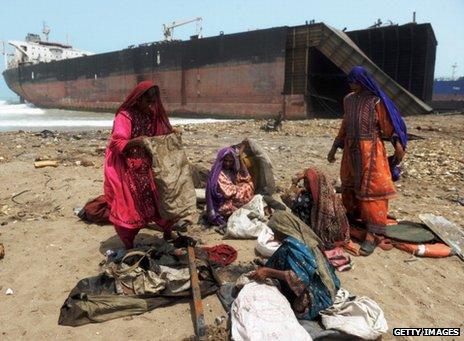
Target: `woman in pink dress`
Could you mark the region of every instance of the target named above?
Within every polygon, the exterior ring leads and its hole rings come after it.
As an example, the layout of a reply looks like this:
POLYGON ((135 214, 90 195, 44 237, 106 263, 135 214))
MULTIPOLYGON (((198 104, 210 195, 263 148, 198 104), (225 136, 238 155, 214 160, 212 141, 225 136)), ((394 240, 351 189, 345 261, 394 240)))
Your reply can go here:
POLYGON ((135 237, 141 228, 146 227, 148 223, 154 222, 163 229, 165 236, 170 236, 172 229, 172 223, 161 218, 159 212, 158 195, 151 170, 151 156, 144 146, 143 138, 160 135, 165 135, 174 132, 161 102, 159 88, 151 81, 143 81, 136 86, 119 108, 115 116, 112 133, 106 151, 104 169, 104 189, 105 197, 110 209, 109 220, 114 224, 116 232, 127 249, 133 248, 135 237))

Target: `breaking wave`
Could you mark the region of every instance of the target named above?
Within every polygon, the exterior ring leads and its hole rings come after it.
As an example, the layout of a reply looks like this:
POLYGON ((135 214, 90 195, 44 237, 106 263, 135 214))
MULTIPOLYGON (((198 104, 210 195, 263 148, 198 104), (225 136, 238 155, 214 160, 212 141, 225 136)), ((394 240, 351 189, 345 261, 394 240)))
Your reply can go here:
POLYGON ((3 100, 0 100, 0 114, 1 116, 8 115, 42 115, 46 112, 45 111, 30 104, 21 104, 3 100))
MULTIPOLYGON (((67 128, 71 130, 96 128, 103 129, 112 127, 114 117, 114 113, 103 113, 89 112, 73 111, 54 109, 41 109, 29 104, 21 104, 10 101, 0 100, 0 131, 32 130, 38 131, 46 129, 66 130, 67 128)), ((170 120, 173 125, 188 124, 196 124, 216 122, 221 121, 214 119, 199 119, 177 118, 171 118, 170 120)))

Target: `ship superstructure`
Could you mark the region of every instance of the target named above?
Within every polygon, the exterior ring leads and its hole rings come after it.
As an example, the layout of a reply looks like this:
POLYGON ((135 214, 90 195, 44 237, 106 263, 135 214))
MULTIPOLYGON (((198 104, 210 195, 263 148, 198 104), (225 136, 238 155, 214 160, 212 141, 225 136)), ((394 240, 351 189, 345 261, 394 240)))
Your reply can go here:
POLYGON ((14 47, 14 52, 7 62, 7 68, 13 68, 25 65, 31 65, 41 63, 46 63, 66 59, 75 58, 94 54, 90 52, 74 49, 72 46, 59 43, 41 41, 40 36, 33 34, 28 34, 25 41, 8 41, 8 44, 14 47))

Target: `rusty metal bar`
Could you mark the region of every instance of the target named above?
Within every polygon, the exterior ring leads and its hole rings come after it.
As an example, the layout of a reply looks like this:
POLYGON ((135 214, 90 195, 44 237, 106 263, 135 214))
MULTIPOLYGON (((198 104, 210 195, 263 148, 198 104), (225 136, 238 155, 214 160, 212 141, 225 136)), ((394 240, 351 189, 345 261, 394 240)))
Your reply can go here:
POLYGON ((198 276, 195 261, 195 254, 194 250, 192 246, 188 246, 188 257, 190 273, 191 284, 193 303, 193 313, 195 333, 198 339, 202 340, 206 335, 206 328, 201 295, 198 276))
POLYGON ((304 93, 307 94, 308 90, 308 67, 309 45, 309 28, 307 25, 306 30, 306 40, 305 53, 306 51, 305 60, 305 89, 304 93))
POLYGON ((291 90, 290 94, 293 94, 294 92, 294 87, 295 69, 295 46, 296 34, 296 30, 297 29, 293 28, 292 54, 292 69, 291 86, 291 90))

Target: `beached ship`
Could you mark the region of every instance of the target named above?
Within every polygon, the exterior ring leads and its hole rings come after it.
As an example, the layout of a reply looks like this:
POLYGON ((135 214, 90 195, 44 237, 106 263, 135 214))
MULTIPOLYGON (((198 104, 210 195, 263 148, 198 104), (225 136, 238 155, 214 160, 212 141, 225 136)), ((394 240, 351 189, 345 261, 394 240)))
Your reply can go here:
POLYGON ((434 83, 433 94, 433 104, 434 108, 441 110, 450 110, 457 109, 461 110, 464 109, 464 77, 451 77, 453 78, 445 79, 447 78, 436 79, 434 83))
POLYGON ((431 24, 390 25, 349 32, 340 31, 321 23, 308 23, 304 25, 291 27, 286 26, 204 38, 196 35, 185 41, 170 40, 144 44, 113 52, 94 54, 37 41, 40 46, 52 49, 63 48, 58 59, 55 54, 48 60, 35 61, 25 57, 27 52, 18 48, 16 62, 9 64, 3 75, 8 86, 23 99, 40 107, 47 107, 97 111, 114 111, 138 81, 153 79, 161 88, 164 103, 172 116, 203 117, 263 118, 281 114, 288 119, 315 117, 335 117, 340 115, 342 99, 347 92, 346 75, 354 65, 363 65, 396 102, 404 115, 427 113, 433 109, 427 104, 431 101, 435 63, 436 41, 431 24), (69 56, 66 51, 77 53, 69 56))

